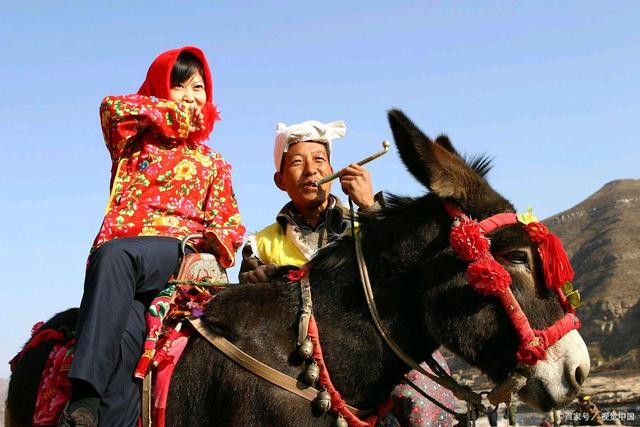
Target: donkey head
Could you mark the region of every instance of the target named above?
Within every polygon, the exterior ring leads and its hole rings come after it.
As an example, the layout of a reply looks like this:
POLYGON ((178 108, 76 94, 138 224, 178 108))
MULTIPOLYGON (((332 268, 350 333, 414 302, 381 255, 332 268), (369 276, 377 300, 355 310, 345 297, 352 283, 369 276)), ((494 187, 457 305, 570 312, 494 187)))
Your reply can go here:
MULTIPOLYGON (((521 352, 526 345, 513 317, 506 312, 519 304, 529 326, 529 331, 544 330, 572 315, 572 310, 546 281, 541 258, 525 224, 515 221, 509 225, 497 227, 486 235, 490 242, 490 251, 486 255, 499 263, 498 269, 504 273, 512 303, 504 303, 503 294, 482 292, 470 285, 469 261, 454 251, 447 241, 453 222, 450 213, 440 215, 439 225, 445 248, 422 259, 416 270, 423 285, 420 298, 424 308, 424 325, 429 335, 484 371, 493 381, 502 382, 521 361, 521 352)), ((432 192, 427 196, 441 199, 443 209, 451 207, 471 218, 480 221, 498 214, 515 212, 511 203, 491 188, 483 177, 490 167, 486 160, 478 159, 470 166, 456 151, 448 138, 442 136, 431 142, 400 110, 391 110, 389 114, 390 125, 401 157, 411 174, 432 192)), ((589 371, 590 365, 586 345, 576 330, 564 331, 553 345, 543 346, 537 359, 530 363, 532 374, 519 395, 527 404, 546 410, 564 406, 575 398, 589 371)))

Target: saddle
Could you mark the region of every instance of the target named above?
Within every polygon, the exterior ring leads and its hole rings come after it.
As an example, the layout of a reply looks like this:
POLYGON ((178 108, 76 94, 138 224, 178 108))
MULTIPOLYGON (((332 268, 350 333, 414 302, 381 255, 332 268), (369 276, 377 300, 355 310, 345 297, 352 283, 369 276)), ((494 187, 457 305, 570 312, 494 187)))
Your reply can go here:
POLYGON ((202 238, 202 235, 194 234, 182 239, 180 265, 177 275, 169 281, 170 286, 156 297, 152 303, 146 316, 147 330, 147 338, 144 345, 144 352, 133 375, 143 380, 141 426, 148 427, 154 425, 164 427, 164 418, 169 385, 173 371, 188 341, 191 332, 190 328, 182 329, 182 322, 185 317, 202 311, 207 303, 212 299, 215 292, 226 287, 228 283, 228 277, 226 271, 219 263, 215 255, 208 253, 186 253, 186 247, 190 239, 202 238))
POLYGON ((182 282, 192 282, 196 283, 200 282, 223 283, 228 283, 228 277, 224 268, 219 263, 215 255, 208 253, 198 253, 186 254, 186 250, 189 240, 202 238, 202 234, 194 234, 183 238, 181 245, 181 261, 179 270, 175 280, 182 282))

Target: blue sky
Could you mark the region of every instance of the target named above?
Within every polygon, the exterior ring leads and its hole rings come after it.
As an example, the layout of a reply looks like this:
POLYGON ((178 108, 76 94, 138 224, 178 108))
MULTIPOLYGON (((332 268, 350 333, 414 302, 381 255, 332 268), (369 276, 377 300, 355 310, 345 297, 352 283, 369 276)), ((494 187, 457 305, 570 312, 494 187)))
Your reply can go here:
MULTIPOLYGON (((347 137, 335 143, 333 163, 336 168, 378 151, 382 139, 391 139, 384 111, 394 106, 403 109, 428 135, 447 133, 460 152, 491 154, 496 158, 489 182, 523 211, 531 204, 542 218, 575 206, 611 179, 638 178, 640 97, 640 3, 632 1, 438 2, 327 1, 323 2, 153 2, 55 2, 3 3, 3 24, 0 28, 0 136, 3 166, 0 170, 0 265, 4 274, 5 303, 0 315, 0 360, 8 361, 25 341, 32 324, 80 302, 86 255, 100 224, 108 195, 109 157, 102 141, 97 112, 100 100, 106 95, 136 92, 153 57, 166 49, 195 44, 205 50, 213 69, 215 97, 223 116, 213 135, 212 144, 234 167, 234 185, 246 227, 254 231, 270 223, 286 198, 273 185, 272 145, 276 121, 294 123, 309 119, 347 121, 347 137)), ((425 190, 407 173, 395 152, 371 164, 375 189, 417 196, 425 190)), ((0 362, 0 377, 9 377, 8 365, 0 362)))

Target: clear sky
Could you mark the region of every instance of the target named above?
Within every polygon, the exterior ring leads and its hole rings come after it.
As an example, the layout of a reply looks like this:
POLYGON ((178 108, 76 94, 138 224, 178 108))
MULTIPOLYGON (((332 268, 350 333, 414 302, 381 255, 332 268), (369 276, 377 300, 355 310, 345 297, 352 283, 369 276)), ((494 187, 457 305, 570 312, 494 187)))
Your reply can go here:
MULTIPOLYGON (((496 157, 489 181, 522 211, 532 204, 539 217, 546 217, 574 206, 610 180, 639 177, 640 65, 640 3, 635 1, 435 2, 400 1, 248 2, 152 2, 132 1, 88 2, 62 1, 48 2, 3 2, 0 30, 0 161, 0 262, 5 300, 0 315, 0 377, 9 377, 7 362, 25 341, 33 323, 80 302, 87 253, 100 224, 107 199, 110 163, 102 140, 97 111, 102 96, 136 92, 153 58, 163 50, 193 44, 205 50, 213 69, 215 97, 223 116, 210 141, 234 167, 234 185, 245 225, 253 232, 269 224, 286 199, 273 185, 272 150, 275 122, 294 123, 310 119, 325 121, 344 120, 348 127, 347 137, 335 143, 333 165, 337 168, 379 151, 381 140, 391 138, 385 114, 390 107, 402 108, 428 135, 447 133, 461 153, 488 153, 496 157)), ((370 165, 375 189, 417 196, 426 191, 406 172, 395 151, 370 165)))

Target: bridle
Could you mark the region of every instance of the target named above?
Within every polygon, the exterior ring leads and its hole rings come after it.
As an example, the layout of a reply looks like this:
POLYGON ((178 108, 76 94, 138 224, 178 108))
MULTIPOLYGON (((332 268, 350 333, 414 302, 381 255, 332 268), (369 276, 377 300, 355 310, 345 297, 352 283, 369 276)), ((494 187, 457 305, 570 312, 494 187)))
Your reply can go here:
POLYGON ((361 280, 369 309, 378 332, 397 357, 410 367, 451 391, 459 399, 467 403, 467 413, 459 413, 438 402, 409 380, 404 380, 425 397, 460 420, 469 423, 475 420, 477 411, 488 413, 496 410, 499 403, 510 402, 514 395, 524 386, 531 375, 533 366, 539 361, 547 358, 545 350, 569 332, 580 327, 580 322, 574 312, 579 302, 579 294, 572 289, 571 282, 574 274, 560 240, 537 221, 527 221, 513 213, 502 213, 494 215, 480 222, 471 219, 458 207, 449 202, 444 202, 445 208, 453 222, 450 234, 450 244, 457 256, 469 262, 467 270, 468 283, 480 294, 496 296, 504 307, 520 339, 520 343, 516 357, 517 364, 504 381, 497 385, 489 392, 475 393, 470 387, 461 385, 454 379, 430 355, 425 361, 434 373, 425 370, 401 349, 385 330, 376 306, 363 251, 361 233, 356 231, 353 206, 350 199, 352 232, 355 243, 357 261, 361 280), (556 293, 565 311, 565 316, 544 330, 532 329, 527 318, 510 289, 511 278, 507 271, 493 257, 490 251, 490 240, 485 236, 490 232, 518 222, 524 224, 532 241, 537 247, 543 266, 546 285, 556 293), (483 403, 485 397, 495 408, 486 407, 483 403))

